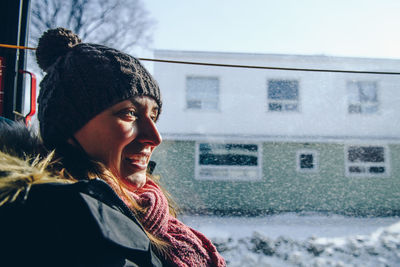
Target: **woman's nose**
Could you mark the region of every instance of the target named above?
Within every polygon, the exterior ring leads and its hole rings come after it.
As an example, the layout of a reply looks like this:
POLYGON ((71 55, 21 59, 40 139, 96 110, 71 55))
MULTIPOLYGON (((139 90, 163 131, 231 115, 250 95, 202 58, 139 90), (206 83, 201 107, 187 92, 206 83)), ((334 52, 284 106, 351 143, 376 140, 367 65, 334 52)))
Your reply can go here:
POLYGON ((162 138, 158 130, 154 121, 150 118, 145 117, 139 125, 138 130, 139 133, 137 138, 143 143, 147 143, 152 146, 157 146, 162 142, 162 138))

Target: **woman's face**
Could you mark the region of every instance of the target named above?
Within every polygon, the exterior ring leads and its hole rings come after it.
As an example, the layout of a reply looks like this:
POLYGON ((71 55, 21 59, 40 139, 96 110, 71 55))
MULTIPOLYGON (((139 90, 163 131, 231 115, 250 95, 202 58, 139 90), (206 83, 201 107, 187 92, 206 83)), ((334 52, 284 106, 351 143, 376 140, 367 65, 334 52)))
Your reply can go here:
POLYGON ((159 107, 153 98, 141 96, 120 102, 102 112, 92 119, 74 135, 87 153, 93 158, 103 163, 118 178, 131 189, 135 189, 144 185, 146 181, 146 170, 152 153, 155 147, 161 143, 162 139, 155 125, 159 112, 159 107))

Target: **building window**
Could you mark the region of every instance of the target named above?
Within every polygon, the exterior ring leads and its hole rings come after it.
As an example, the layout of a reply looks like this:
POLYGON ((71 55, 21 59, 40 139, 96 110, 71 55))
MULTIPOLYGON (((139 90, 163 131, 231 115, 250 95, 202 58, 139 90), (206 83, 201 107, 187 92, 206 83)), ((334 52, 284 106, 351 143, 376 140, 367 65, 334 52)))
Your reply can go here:
POLYGON ((297 160, 296 159, 297 165, 297 171, 302 172, 314 172, 318 171, 318 155, 317 151, 311 150, 301 150, 299 151, 298 151, 296 156, 297 160))
POLYGON ((348 113, 353 114, 370 114, 377 113, 379 105, 378 101, 377 84, 376 82, 364 81, 350 81, 347 83, 348 99, 348 113))
POLYGON ((294 112, 298 111, 299 105, 298 100, 299 102, 299 82, 296 80, 268 80, 268 111, 289 112, 294 112))
POLYGON ((212 143, 198 142, 196 145, 196 179, 227 180, 256 180, 261 179, 261 162, 260 145, 256 144, 221 143, 212 143))
POLYGON ((219 94, 219 79, 215 77, 186 77, 186 105, 187 109, 202 110, 218 110, 219 94))
POLYGON ((388 148, 381 146, 348 146, 346 150, 346 171, 347 175, 354 176, 383 176, 388 175, 389 171, 389 163, 387 153, 388 148))

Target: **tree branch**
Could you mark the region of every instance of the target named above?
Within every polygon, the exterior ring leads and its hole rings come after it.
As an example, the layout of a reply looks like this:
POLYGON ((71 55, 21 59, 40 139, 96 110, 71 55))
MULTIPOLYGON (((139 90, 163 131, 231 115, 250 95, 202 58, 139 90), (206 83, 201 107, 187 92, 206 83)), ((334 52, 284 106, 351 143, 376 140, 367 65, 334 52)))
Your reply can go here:
POLYGON ((61 27, 65 27, 70 29, 76 33, 86 42, 94 42, 109 45, 122 50, 130 50, 136 46, 144 46, 150 41, 151 29, 154 22, 150 20, 148 14, 144 9, 141 0, 72 0, 68 1, 60 0, 32 0, 31 21, 31 36, 34 41, 48 28, 61 27))

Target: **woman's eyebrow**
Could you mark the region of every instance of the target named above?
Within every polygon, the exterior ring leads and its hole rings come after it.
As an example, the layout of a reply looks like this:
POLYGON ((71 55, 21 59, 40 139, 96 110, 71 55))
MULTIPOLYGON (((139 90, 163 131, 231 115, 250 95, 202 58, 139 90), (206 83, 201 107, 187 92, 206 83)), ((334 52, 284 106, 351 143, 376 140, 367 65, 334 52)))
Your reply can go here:
MULTIPOLYGON (((135 99, 136 98, 133 98, 129 99, 132 104, 136 106, 140 106, 144 104, 140 102, 135 99)), ((155 108, 156 109, 158 113, 160 109, 157 103, 155 101, 154 103, 154 107, 152 108, 152 112, 155 108)))
POLYGON ((129 99, 132 104, 136 107, 138 105, 140 105, 140 101, 139 103, 135 98, 130 98, 132 99, 129 99))
POLYGON ((136 108, 136 105, 134 103, 130 103, 131 102, 127 103, 120 103, 120 104, 115 106, 116 109, 127 108, 132 108, 132 107, 136 108))
POLYGON ((134 97, 127 99, 128 100, 133 104, 137 103, 134 97))

